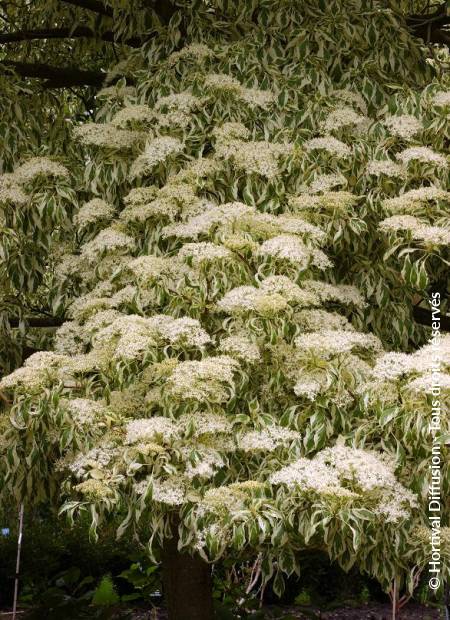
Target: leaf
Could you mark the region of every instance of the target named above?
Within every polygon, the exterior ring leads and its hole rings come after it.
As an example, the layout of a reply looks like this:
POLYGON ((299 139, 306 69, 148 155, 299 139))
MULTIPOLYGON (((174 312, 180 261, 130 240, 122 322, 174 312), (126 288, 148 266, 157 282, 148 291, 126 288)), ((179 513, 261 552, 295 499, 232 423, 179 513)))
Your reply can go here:
POLYGON ((120 598, 115 590, 115 587, 112 580, 111 576, 104 576, 94 592, 92 599, 92 604, 96 606, 101 606, 108 607, 116 604, 119 602, 120 598))

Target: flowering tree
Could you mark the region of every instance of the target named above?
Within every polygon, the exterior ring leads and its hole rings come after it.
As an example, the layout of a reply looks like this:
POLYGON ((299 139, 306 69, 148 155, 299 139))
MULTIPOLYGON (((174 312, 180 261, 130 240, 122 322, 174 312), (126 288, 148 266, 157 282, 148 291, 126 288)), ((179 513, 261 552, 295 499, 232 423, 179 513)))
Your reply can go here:
MULTIPOLYGON (((378 579, 385 589, 412 588, 427 556, 427 471, 431 448, 428 432, 432 412, 429 384, 434 355, 425 329, 413 320, 413 304, 446 287, 449 237, 446 146, 450 100, 446 80, 402 25, 402 19, 376 1, 370 11, 351 0, 345 2, 286 4, 236 2, 188 3, 172 17, 165 37, 152 39, 129 56, 134 84, 122 80, 99 91, 96 121, 81 123, 73 130, 74 175, 50 158, 33 158, 1 178, 6 226, 39 227, 35 214, 50 210, 55 233, 41 263, 48 293, 62 305, 69 319, 56 332, 52 351, 38 352, 0 382, 10 413, 1 420, 3 495, 57 506, 72 519, 88 514, 93 536, 107 521, 116 524, 118 535, 133 534, 164 567, 170 618, 211 619, 210 566, 224 557, 255 562, 253 586, 263 587, 273 577, 275 592, 283 592, 283 575, 298 571, 303 549, 321 549, 347 570, 353 565, 378 579), (184 33, 187 44, 180 48, 174 32, 184 33), (392 87, 401 78, 401 92, 392 87)), ((442 378, 442 444, 448 431, 449 376, 442 378)), ((441 341, 443 371, 450 371, 449 337, 441 341)), ((444 528, 443 570, 448 572, 448 530, 444 528)), ((449 491, 448 465, 443 464, 443 491, 449 491)))

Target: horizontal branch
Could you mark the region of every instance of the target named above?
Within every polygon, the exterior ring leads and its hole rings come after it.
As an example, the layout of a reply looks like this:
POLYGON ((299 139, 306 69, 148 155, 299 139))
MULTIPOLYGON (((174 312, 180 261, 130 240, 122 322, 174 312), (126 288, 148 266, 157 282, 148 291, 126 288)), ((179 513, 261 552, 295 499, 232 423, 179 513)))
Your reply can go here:
POLYGON ((0 63, 0 73, 2 68, 7 71, 11 71, 23 77, 42 79, 46 80, 43 85, 47 88, 57 88, 79 86, 101 86, 106 76, 105 72, 90 70, 81 70, 77 68, 69 67, 55 67, 50 65, 39 63, 25 63, 25 62, 5 60, 0 63))
MULTIPOLYGON (((104 16, 110 17, 114 17, 113 9, 102 2, 98 0, 61 0, 61 1, 74 6, 90 10, 104 16)), ((172 4, 171 0, 147 0, 148 7, 154 10, 163 23, 168 23, 170 19, 175 12, 177 8, 172 4)))
MULTIPOLYGON (((415 321, 419 324, 424 326, 431 327, 433 320, 431 311, 427 309, 420 306, 415 306, 413 309, 413 317, 415 321)), ((440 330, 446 332, 450 332, 450 316, 440 314, 440 330)))
POLYGON ((427 43, 433 43, 450 45, 450 32, 443 29, 450 24, 450 13, 448 15, 447 2, 443 2, 433 13, 426 14, 410 15, 406 17, 406 22, 411 32, 416 36, 422 39, 427 43))
POLYGON ((113 12, 112 8, 106 5, 99 0, 61 0, 61 1, 74 6, 85 9, 90 10, 101 15, 109 17, 113 17, 113 12))
POLYGON ((6 33, 0 33, 0 44, 14 43, 17 42, 48 39, 63 39, 86 38, 92 38, 102 40, 108 42, 112 42, 123 43, 131 47, 139 47, 143 44, 143 39, 136 37, 130 38, 125 40, 121 39, 117 39, 112 31, 102 32, 98 33, 85 26, 79 26, 73 29, 67 27, 46 29, 28 30, 6 33))
MULTIPOLYGON (((59 327, 67 320, 62 317, 24 317, 23 321, 30 327, 37 328, 59 327)), ((12 328, 16 328, 19 327, 19 322, 20 322, 18 318, 10 318, 9 323, 12 328)))

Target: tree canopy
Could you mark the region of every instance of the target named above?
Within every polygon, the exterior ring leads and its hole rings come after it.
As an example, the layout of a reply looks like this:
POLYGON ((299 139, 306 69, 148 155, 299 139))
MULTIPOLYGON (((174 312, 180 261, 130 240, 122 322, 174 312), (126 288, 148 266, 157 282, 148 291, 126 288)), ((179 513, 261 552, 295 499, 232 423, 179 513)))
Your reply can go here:
MULTIPOLYGON (((0 382, 7 413, 0 420, 2 496, 52 506, 73 519, 88 514, 93 534, 109 521, 121 536, 132 532, 157 560, 174 537, 180 550, 212 564, 228 556, 238 561, 258 557, 261 584, 275 577, 275 591, 283 591, 283 576, 298 570, 302 549, 321 549, 347 570, 355 564, 390 590, 394 581, 411 591, 426 561, 429 530, 426 509, 430 481, 433 345, 429 343, 430 297, 438 302, 446 330, 450 230, 448 148, 450 120, 448 50, 424 45, 445 40, 447 16, 441 7, 403 7, 379 0, 287 1, 184 0, 173 4, 81 1, 5 7, 2 57, 4 174, 0 177, 2 320, 6 337, 2 363, 8 373, 0 382)), ((443 493, 450 491, 445 445, 449 435, 450 339, 441 337, 441 428, 434 439, 441 452, 443 493)), ((443 526, 444 575, 449 571, 450 534, 443 526)), ((448 506, 443 506, 444 526, 448 526, 448 506)))

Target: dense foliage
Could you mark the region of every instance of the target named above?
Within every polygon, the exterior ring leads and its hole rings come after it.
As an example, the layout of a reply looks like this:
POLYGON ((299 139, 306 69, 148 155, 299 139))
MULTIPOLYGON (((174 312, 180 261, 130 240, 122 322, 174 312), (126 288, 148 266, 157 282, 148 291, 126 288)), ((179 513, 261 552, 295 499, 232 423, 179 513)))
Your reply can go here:
MULTIPOLYGON (((225 2, 183 2, 163 31, 127 55, 126 66, 132 75, 100 90, 95 120, 75 123, 68 151, 41 149, 1 177, 3 277, 9 281, 10 294, 23 289, 68 319, 55 334, 52 352, 38 352, 0 382, 10 413, 1 420, 3 495, 60 506, 71 519, 88 512, 94 533, 107 522, 115 522, 119 535, 133 532, 155 558, 176 524, 180 547, 214 563, 223 558, 258 558, 261 583, 275 576, 275 591, 283 592, 283 575, 297 572, 301 549, 320 549, 346 569, 356 565, 389 589, 394 579, 412 588, 429 555, 427 506, 433 352, 426 329, 413 320, 413 306, 438 292, 445 313, 450 239, 447 147, 450 118, 449 81, 406 29, 399 14, 377 1, 291 2, 225 2)), ((442 445, 448 435, 450 339, 442 340, 442 445)), ((442 529, 444 572, 449 570, 450 529, 442 529)), ((442 465, 443 494, 449 490, 448 462, 442 465)))

